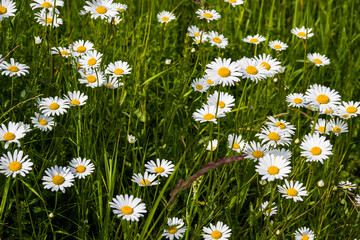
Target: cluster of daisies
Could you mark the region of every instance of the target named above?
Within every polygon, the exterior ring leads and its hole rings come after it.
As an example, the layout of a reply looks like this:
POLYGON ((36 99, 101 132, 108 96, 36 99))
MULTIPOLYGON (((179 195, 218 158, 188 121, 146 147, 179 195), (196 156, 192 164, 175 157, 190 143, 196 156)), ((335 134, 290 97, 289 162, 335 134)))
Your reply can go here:
POLYGON ((31 8, 35 11, 39 10, 36 14, 35 12, 35 17, 38 23, 43 26, 50 26, 55 28, 58 27, 63 24, 63 20, 59 17, 60 13, 60 12, 57 8, 57 7, 61 7, 65 6, 63 0, 33 0, 33 3, 30 4, 31 8))
POLYGON ((79 40, 74 42, 68 47, 53 47, 51 50, 51 54, 58 54, 66 58, 71 58, 74 67, 78 72, 80 74, 80 78, 78 78, 79 83, 84 84, 88 87, 94 88, 104 86, 111 89, 115 89, 123 85, 121 81, 122 77, 131 73, 131 69, 128 63, 124 61, 117 61, 113 63, 108 64, 104 72, 101 68, 102 58, 103 54, 94 49, 94 44, 89 41, 79 40))

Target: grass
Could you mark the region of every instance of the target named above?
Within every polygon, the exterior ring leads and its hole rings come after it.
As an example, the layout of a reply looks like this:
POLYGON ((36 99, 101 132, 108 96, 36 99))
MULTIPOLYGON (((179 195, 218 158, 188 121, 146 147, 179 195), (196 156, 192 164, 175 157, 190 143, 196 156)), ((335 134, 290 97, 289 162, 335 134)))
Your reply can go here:
MULTIPOLYGON (((233 8, 222 0, 201 0, 205 7, 217 10, 222 16, 220 20, 208 23, 196 17, 195 12, 201 7, 198 1, 124 0, 129 8, 120 15, 124 19, 116 26, 78 14, 86 2, 65 0, 65 6, 59 9, 64 22, 59 28, 43 27, 35 21, 29 0, 16 1, 16 16, 0 21, 0 52, 3 56, 19 45, 5 60, 12 58, 31 67, 29 75, 13 78, 1 75, 0 122, 5 124, 9 121, 30 123, 30 119, 38 110, 35 104, 38 97, 61 96, 69 91, 79 90, 89 96, 85 106, 70 109, 65 115, 55 117, 57 125, 50 133, 34 129, 21 140, 21 149, 35 162, 32 171, 25 177, 8 178, 0 175, 0 237, 10 239, 160 239, 169 216, 183 218, 187 229, 183 239, 202 239, 202 228, 220 220, 232 229, 231 239, 290 239, 298 228, 306 226, 313 230, 317 239, 353 239, 359 236, 359 214, 352 201, 353 197, 349 192, 334 188, 341 180, 359 184, 359 126, 357 118, 348 119, 349 133, 327 137, 333 145, 333 156, 323 164, 306 162, 300 155, 299 145, 293 143, 289 148, 293 154, 291 161, 293 169, 288 178, 304 183, 309 194, 302 203, 282 198, 276 188, 285 181, 275 181, 260 185, 260 177, 255 170, 256 162, 247 159, 229 163, 210 169, 187 188, 179 189, 172 204, 168 204, 172 193, 181 178, 185 181, 202 169, 208 163, 238 155, 227 147, 227 134, 241 134, 247 141, 258 140, 255 136, 268 116, 279 116, 297 127, 293 140, 302 138, 312 130, 310 121, 318 118, 317 113, 309 110, 288 108, 285 98, 289 93, 306 91, 310 85, 316 83, 324 85, 339 92, 343 101, 358 101, 360 88, 358 77, 360 68, 359 47, 360 41, 358 1, 350 0, 339 2, 330 0, 309 1, 299 0, 245 1, 244 5, 233 8), (243 79, 233 87, 214 86, 203 94, 194 91, 190 85, 193 80, 204 76, 206 65, 218 57, 236 60, 264 53, 276 57, 286 68, 285 72, 263 81, 257 84, 243 79), (68 59, 49 54, 52 47, 66 47, 78 39, 90 40, 102 54, 102 70, 111 62, 122 60, 128 62, 132 69, 131 74, 122 78, 124 86, 115 90, 104 88, 88 88, 78 82, 79 75, 68 59), (75 157, 90 158, 95 165, 95 172, 84 180, 78 180, 64 193, 45 190, 42 184, 45 169, 54 165, 65 166, 75 157), (236 105, 227 117, 218 119, 218 124, 195 122, 191 116, 214 90, 228 92, 234 96, 236 105), (174 173, 168 178, 162 178, 159 186, 140 188, 130 180, 133 173, 145 172, 145 162, 157 158, 170 160, 176 165, 174 173), (137 222, 128 222, 114 216, 108 203, 114 196, 128 193, 140 198, 147 206, 147 213, 137 222), (230 42, 225 49, 203 45, 193 45, 186 28, 195 24, 206 31, 214 30, 222 33, 230 42), (327 56, 331 61, 330 65, 318 68, 306 59, 306 53, 318 52, 327 56), (290 33, 292 27, 310 26, 316 35, 305 42, 290 33), (265 218, 259 207, 266 200, 278 205, 278 214, 265 218), (156 14, 164 10, 172 11, 177 19, 165 25, 157 22, 156 14), (289 45, 288 49, 278 53, 266 46, 270 40, 281 40, 289 45), (257 45, 243 43, 242 38, 259 33, 267 38, 264 43, 257 45), (214 151, 207 151, 205 146, 210 139, 219 139, 219 147, 214 151), (137 137, 136 144, 130 144, 127 140, 129 133, 137 137), (44 40, 39 46, 34 43, 34 36, 41 36, 44 40), (316 185, 321 179, 326 183, 322 189, 316 185), (165 59, 173 59, 170 65, 165 64, 165 59)), ((6 150, 2 147, 1 154, 16 149, 16 143, 6 150)))

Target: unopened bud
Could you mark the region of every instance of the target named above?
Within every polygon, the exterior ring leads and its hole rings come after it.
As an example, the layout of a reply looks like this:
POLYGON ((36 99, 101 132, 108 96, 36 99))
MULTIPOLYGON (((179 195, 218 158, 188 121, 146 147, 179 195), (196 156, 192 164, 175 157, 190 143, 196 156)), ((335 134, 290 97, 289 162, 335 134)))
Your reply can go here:
POLYGON ((260 183, 262 185, 268 184, 267 183, 267 181, 265 180, 260 180, 259 184, 260 183))
POLYGON ((52 214, 51 212, 49 215, 49 218, 53 218, 54 216, 53 212, 52 214))
POLYGON ((192 48, 191 51, 193 53, 197 50, 194 48, 192 48))
POLYGON ((170 65, 172 61, 171 59, 166 59, 165 62, 166 65, 170 65))
POLYGON ((33 37, 35 38, 35 44, 38 45, 42 43, 42 38, 41 38, 38 36, 33 37))
POLYGON ((331 189, 334 191, 338 190, 337 189, 337 187, 335 186, 331 189))
POLYGON ((343 205, 347 202, 346 201, 345 199, 342 199, 340 203, 343 205))
POLYGON ((319 180, 321 181, 318 181, 317 185, 319 185, 317 186, 321 188, 324 187, 324 183, 325 184, 323 180, 319 180))
POLYGON ((281 231, 280 230, 276 230, 276 235, 280 235, 281 233, 281 231))
POLYGON ((297 144, 301 143, 299 142, 301 141, 297 138, 298 139, 295 139, 294 143, 297 144))
POLYGON ((278 80, 277 78, 273 78, 275 79, 273 80, 275 83, 279 81, 278 80))

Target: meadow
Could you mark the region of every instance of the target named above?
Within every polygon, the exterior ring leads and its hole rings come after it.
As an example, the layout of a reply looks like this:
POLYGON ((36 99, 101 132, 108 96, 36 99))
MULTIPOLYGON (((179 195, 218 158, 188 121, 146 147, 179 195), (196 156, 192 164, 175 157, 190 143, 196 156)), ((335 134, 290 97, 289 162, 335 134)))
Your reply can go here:
POLYGON ((0 0, 0 143, 0 239, 218 239, 222 240, 233 239, 360 239, 360 198, 359 194, 360 174, 359 124, 360 104, 360 49, 359 0, 307 0, 173 0, 89 0, 0 0))

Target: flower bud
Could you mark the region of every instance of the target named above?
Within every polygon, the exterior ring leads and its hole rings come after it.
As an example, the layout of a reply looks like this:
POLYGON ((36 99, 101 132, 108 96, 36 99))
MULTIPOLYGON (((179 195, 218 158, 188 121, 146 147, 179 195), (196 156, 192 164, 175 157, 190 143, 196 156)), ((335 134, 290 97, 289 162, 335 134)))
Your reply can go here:
POLYGON ((35 44, 38 45, 42 43, 42 38, 41 38, 38 36, 33 37, 35 38, 35 44))
POLYGON ((165 62, 166 65, 170 65, 172 61, 171 59, 166 59, 165 62))
POLYGON ((280 230, 276 230, 276 235, 280 235, 281 233, 281 231, 280 230))
POLYGON ((52 214, 51 212, 49 215, 49 218, 53 218, 54 216, 53 212, 52 214))
POLYGON ((301 143, 299 142, 301 141, 297 138, 298 139, 295 139, 294 143, 297 144, 301 143))
POLYGON ((317 186, 321 188, 324 187, 324 183, 325 184, 323 180, 319 180, 321 181, 318 181, 317 185, 319 185, 317 186))
POLYGON ((279 81, 278 80, 277 78, 273 78, 275 79, 273 80, 275 83, 279 81))
POLYGON ((194 48, 192 48, 191 51, 193 53, 197 50, 194 48))
POLYGON ((132 144, 136 142, 136 140, 137 140, 135 136, 131 135, 128 135, 128 142, 132 144))
POLYGON ((265 180, 260 180, 259 184, 260 183, 262 185, 268 184, 267 183, 267 181, 265 180))

